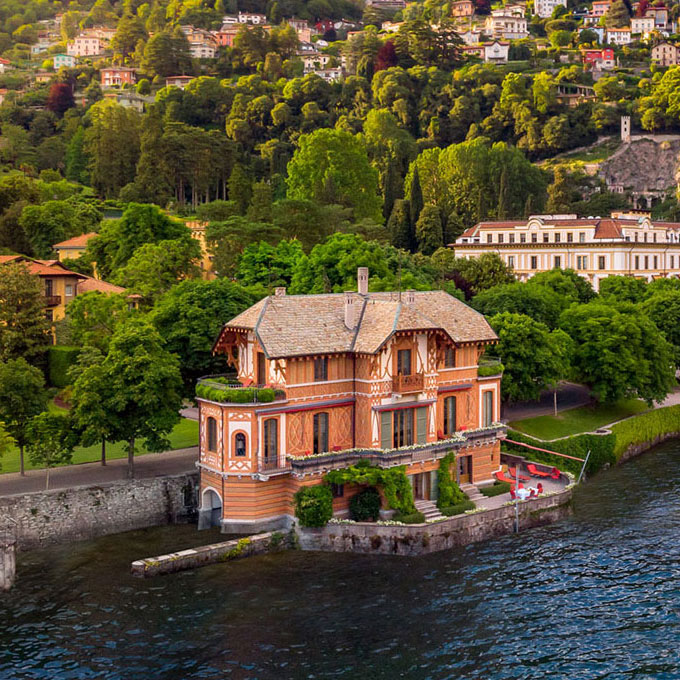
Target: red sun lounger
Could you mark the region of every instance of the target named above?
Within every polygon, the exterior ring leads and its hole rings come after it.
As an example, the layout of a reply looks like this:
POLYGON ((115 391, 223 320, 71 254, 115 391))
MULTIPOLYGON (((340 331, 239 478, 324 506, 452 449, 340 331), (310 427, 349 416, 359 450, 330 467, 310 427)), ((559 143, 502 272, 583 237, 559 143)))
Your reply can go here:
MULTIPOLYGON (((515 468, 508 468, 508 474, 514 482, 515 480, 516 482, 516 476, 517 472, 515 468)), ((530 478, 526 476, 521 474, 521 471, 519 477, 520 481, 528 481, 530 478)))
POLYGON ((532 476, 539 477, 550 477, 551 473, 547 472, 537 469, 535 465, 531 463, 527 464, 527 468, 529 472, 532 476))

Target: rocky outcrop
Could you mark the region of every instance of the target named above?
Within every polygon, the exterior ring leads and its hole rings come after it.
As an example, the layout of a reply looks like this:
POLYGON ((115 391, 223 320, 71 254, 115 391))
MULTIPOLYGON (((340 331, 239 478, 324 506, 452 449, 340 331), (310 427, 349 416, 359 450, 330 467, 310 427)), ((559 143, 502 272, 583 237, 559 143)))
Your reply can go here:
POLYGON ((651 138, 641 138, 624 145, 614 154, 600 165, 599 174, 611 188, 621 187, 623 191, 643 194, 649 192, 664 192, 677 184, 680 149, 680 138, 659 141, 651 138))

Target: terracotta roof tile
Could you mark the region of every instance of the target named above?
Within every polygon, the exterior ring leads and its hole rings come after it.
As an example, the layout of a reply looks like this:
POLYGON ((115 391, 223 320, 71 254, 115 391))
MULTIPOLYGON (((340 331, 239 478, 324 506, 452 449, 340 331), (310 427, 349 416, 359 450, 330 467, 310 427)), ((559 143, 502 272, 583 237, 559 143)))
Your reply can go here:
POLYGON ((54 244, 53 248, 78 248, 85 247, 91 238, 98 235, 96 232, 90 232, 90 233, 79 235, 61 242, 54 244))
POLYGON ((111 283, 93 278, 93 277, 86 276, 83 280, 78 283, 77 290, 79 294, 91 291, 97 291, 106 294, 116 294, 125 293, 126 289, 111 283))

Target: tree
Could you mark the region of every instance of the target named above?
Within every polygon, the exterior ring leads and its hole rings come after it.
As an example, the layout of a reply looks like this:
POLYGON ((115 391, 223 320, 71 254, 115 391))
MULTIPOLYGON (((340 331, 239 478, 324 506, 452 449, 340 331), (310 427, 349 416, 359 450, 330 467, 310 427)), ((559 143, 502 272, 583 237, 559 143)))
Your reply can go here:
POLYGON ((137 45, 140 40, 146 40, 148 36, 147 32, 140 18, 130 13, 126 13, 118 22, 116 32, 111 41, 111 46, 116 57, 123 60, 135 52, 137 45))
POLYGON ((499 356, 504 367, 503 378, 501 382, 503 398, 508 401, 522 401, 537 400, 545 389, 555 386, 558 381, 568 376, 571 341, 568 335, 559 329, 551 331, 543 324, 535 321, 526 315, 505 312, 491 317, 490 323, 500 340, 493 350, 499 356))
POLYGON ((572 208, 572 204, 574 200, 575 188, 567 170, 564 166, 557 166, 555 169, 553 182, 549 185, 547 190, 548 200, 546 204, 546 212, 553 214, 561 214, 568 213, 572 208))
POLYGON ((71 397, 71 415, 73 422, 79 433, 81 445, 90 446, 101 442, 101 465, 106 466, 106 441, 114 434, 113 426, 108 414, 105 403, 102 399, 102 390, 104 386, 103 370, 101 365, 104 359, 104 354, 94 347, 89 346, 82 349, 79 353, 77 363, 69 370, 69 378, 72 384, 71 397))
POLYGON ((233 168, 229 178, 228 186, 230 202, 233 202, 238 208, 239 214, 245 215, 252 195, 252 180, 248 175, 242 164, 236 163, 233 168))
POLYGON ((130 316, 129 303, 126 295, 120 294, 107 295, 99 291, 89 291, 77 295, 68 305, 66 309, 66 318, 74 343, 79 346, 95 348, 104 354, 108 351, 108 346, 110 339, 118 325, 126 320, 130 316))
POLYGON ((498 285, 481 292, 475 296, 472 302, 473 307, 487 316, 492 316, 504 312, 509 312, 526 315, 550 328, 555 328, 558 324, 560 315, 569 302, 549 288, 531 283, 524 283, 516 282, 508 284, 498 285))
POLYGON ((393 209, 387 224, 387 228, 390 235, 392 245, 398 248, 410 251, 414 251, 416 246, 416 236, 410 218, 410 205, 408 201, 401 199, 395 200, 393 209))
POLYGON ((296 239, 288 240, 284 239, 275 245, 263 241, 252 243, 245 247, 239 258, 236 275, 237 281, 245 286, 264 285, 269 291, 278 286, 290 286, 296 264, 303 255, 302 244, 296 239))
POLYGON ((456 279, 455 273, 464 281, 471 294, 477 294, 489 289, 506 284, 514 284, 516 280, 512 271, 496 253, 483 253, 479 258, 465 259, 456 259, 451 270, 445 273, 456 279))
POLYGON ((145 448, 150 451, 162 451, 170 445, 167 436, 179 420, 179 409, 181 405, 181 375, 177 358, 166 349, 160 335, 148 321, 141 319, 131 319, 117 329, 111 339, 108 353, 101 364, 94 364, 83 370, 76 382, 81 393, 86 391, 97 396, 102 407, 105 427, 111 441, 126 441, 128 450, 128 477, 134 477, 134 464, 135 442, 143 437, 145 448))
POLYGON ((56 114, 61 118, 67 110, 75 105, 72 88, 68 83, 53 83, 50 87, 46 105, 46 108, 56 114))
POLYGON ((443 231, 441 217, 438 207, 430 205, 426 205, 421 212, 416 225, 416 238, 418 247, 418 251, 426 255, 431 255, 438 248, 443 246, 443 231))
POLYGON ((212 347, 222 325, 252 305, 257 299, 241 286, 225 278, 210 281, 181 281, 158 300, 150 314, 150 319, 165 342, 165 349, 179 358, 185 393, 192 395, 196 379, 204 375, 224 372, 225 362, 223 357, 213 355, 212 347))
POLYGON ((623 0, 614 0, 611 5, 605 17, 605 24, 607 28, 622 28, 630 25, 630 12, 623 0))
POLYGON ((0 462, 4 455, 9 452, 10 449, 14 443, 14 441, 5 428, 3 423, 0 422, 0 462))
POLYGON ((47 410, 48 399, 43 375, 40 370, 28 364, 24 358, 19 358, 0 363, 0 422, 3 422, 6 430, 17 443, 20 453, 20 474, 25 475, 24 462, 24 450, 29 438, 28 426, 33 417, 47 410))
POLYGON ((608 276, 600 281, 599 288, 601 298, 612 298, 617 302, 630 302, 635 303, 642 302, 645 298, 647 294, 647 284, 643 281, 632 276, 608 276))
POLYGON ((97 269, 102 278, 106 279, 115 271, 128 263, 137 249, 143 244, 190 237, 190 231, 184 224, 169 217, 156 206, 130 203, 119 220, 105 221, 98 235, 88 241, 86 253, 88 259, 97 263, 97 269))
POLYGON ((37 467, 44 467, 46 471, 46 481, 45 490, 49 490, 49 477, 51 468, 71 462, 74 448, 77 443, 77 434, 68 415, 44 412, 32 418, 27 427, 27 442, 26 447, 31 463, 37 467))
POLYGON ((651 406, 654 401, 661 402, 675 385, 675 373, 673 348, 651 320, 638 312, 632 304, 622 304, 618 308, 606 303, 596 301, 583 305, 575 305, 565 311, 560 320, 560 327, 575 341, 572 363, 576 379, 588 385, 599 400, 606 403, 613 403, 623 398, 634 397, 643 399, 651 406))
POLYGON ((168 290, 180 280, 187 278, 196 278, 200 276, 200 269, 197 264, 201 254, 201 247, 198 241, 190 236, 177 239, 144 244, 137 249, 127 264, 115 273, 114 282, 125 287, 134 293, 141 295, 147 303, 151 303, 159 296, 168 290))
POLYGON ((30 273, 26 265, 22 263, 0 265, 0 362, 21 357, 32 360, 44 353, 49 340, 49 326, 45 318, 45 303, 44 292, 39 278, 30 273))
POLYGON ((410 221, 411 225, 416 225, 421 212, 424 206, 422 189, 421 187, 418 166, 417 164, 413 167, 413 171, 410 186, 409 206, 410 208, 410 221))
POLYGON ((186 37, 177 26, 176 32, 163 31, 156 33, 150 37, 145 46, 142 67, 143 71, 149 75, 165 77, 187 73, 191 68, 190 48, 186 37))
POLYGON ((670 343, 674 346, 676 365, 680 365, 680 290, 668 290, 654 294, 640 305, 642 313, 649 317, 670 343))
POLYGON ((531 279, 532 284, 546 286, 562 297, 572 302, 586 303, 594 299, 597 295, 588 280, 581 276, 571 269, 555 269, 548 271, 540 272, 534 275, 531 279))
POLYGON ((314 200, 327 204, 338 204, 352 208, 355 218, 369 217, 379 224, 384 220, 381 213, 382 202, 378 194, 378 173, 369 163, 366 150, 357 137, 343 130, 335 129, 320 129, 299 138, 299 146, 288 165, 288 198, 314 200))

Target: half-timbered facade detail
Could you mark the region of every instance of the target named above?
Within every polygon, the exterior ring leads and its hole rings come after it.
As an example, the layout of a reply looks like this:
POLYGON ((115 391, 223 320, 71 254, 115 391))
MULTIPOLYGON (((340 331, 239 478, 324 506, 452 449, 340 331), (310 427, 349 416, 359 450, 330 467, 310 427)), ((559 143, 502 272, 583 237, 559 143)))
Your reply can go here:
MULTIPOLYGON (((290 297, 282 288, 225 324, 213 348, 237 374, 233 385, 216 375, 198 381, 207 388, 199 391, 200 419, 201 525, 219 522, 225 532, 284 525, 293 516, 292 496, 301 486, 320 483, 326 470, 348 466, 364 457, 381 466, 406 465, 417 497, 436 499, 436 475, 440 459, 454 449, 458 458, 456 473, 461 482, 489 482, 500 465, 500 375, 478 376, 479 360, 496 337, 484 317, 443 291, 388 293, 368 293, 368 270, 358 269, 358 292, 290 297)), ((334 509, 339 514, 346 512, 353 489, 345 489, 335 498, 334 509)))

